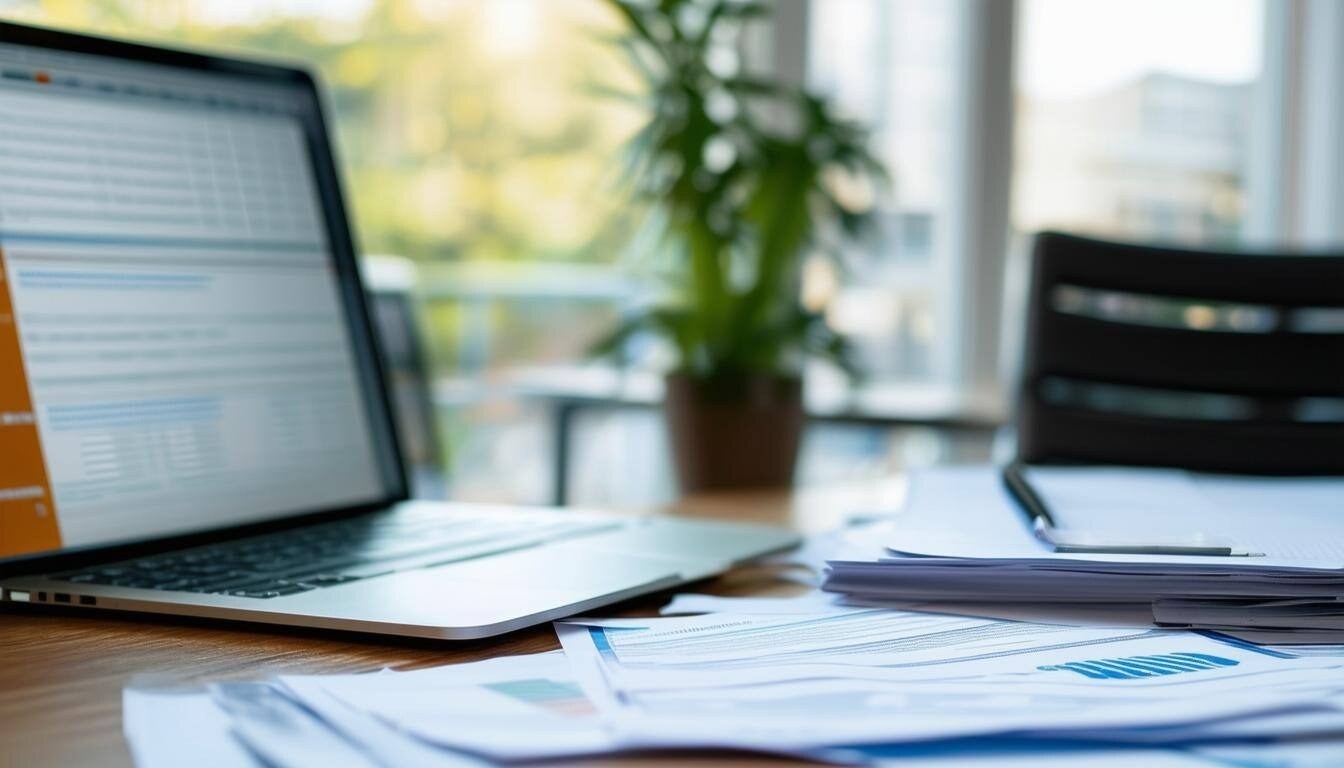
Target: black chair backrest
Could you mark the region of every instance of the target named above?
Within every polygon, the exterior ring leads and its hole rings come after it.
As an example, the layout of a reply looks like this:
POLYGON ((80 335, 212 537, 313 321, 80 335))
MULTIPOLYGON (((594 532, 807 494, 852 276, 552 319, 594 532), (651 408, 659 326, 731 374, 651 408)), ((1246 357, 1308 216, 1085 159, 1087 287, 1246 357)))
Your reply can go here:
POLYGON ((1048 232, 1036 236, 1018 420, 1018 459, 1028 463, 1085 463, 1180 467, 1194 470, 1271 474, 1344 474, 1344 255, 1218 253, 1124 244, 1048 232))
POLYGON ((440 444, 435 426, 435 415, 430 386, 430 375, 416 321, 414 305, 408 292, 389 289, 374 289, 369 295, 375 326, 380 337, 387 386, 391 395, 403 457, 417 472, 423 468, 442 471, 440 444))

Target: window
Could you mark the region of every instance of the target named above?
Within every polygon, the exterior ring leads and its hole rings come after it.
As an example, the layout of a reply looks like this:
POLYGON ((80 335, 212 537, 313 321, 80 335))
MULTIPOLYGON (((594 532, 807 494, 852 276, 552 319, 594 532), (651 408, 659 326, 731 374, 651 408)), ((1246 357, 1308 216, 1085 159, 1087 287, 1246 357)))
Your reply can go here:
MULTIPOLYGON (((1011 298, 1023 295, 1022 268, 1005 269, 1008 237, 1049 227, 1108 236, 1217 246, 1262 241, 1330 247, 1344 242, 1344 150, 1337 129, 1343 115, 1344 2, 1294 0, 775 0, 776 16, 764 31, 780 73, 798 75, 873 128, 873 140, 893 176, 874 240, 845 254, 843 270, 818 260, 805 269, 803 295, 854 340, 870 377, 854 402, 838 373, 819 364, 808 370, 810 393, 878 414, 979 406, 981 393, 1001 411, 1005 392, 996 358, 1016 327, 1011 298)), ((601 397, 620 391, 649 398, 648 381, 585 365, 584 348, 642 287, 622 266, 640 217, 614 192, 620 147, 639 116, 612 100, 590 96, 589 86, 630 84, 624 58, 603 39, 619 25, 599 0, 104 0, 88 3, 0 0, 0 15, 58 26, 313 62, 328 82, 356 229, 366 253, 391 255, 371 271, 411 287, 432 369, 435 410, 456 497, 547 501, 553 472, 551 407, 525 395, 561 389, 601 397)), ((654 415, 590 414, 575 460, 577 499, 643 502, 670 492, 654 415), (640 478, 604 470, 616 463, 656 468, 640 478)))
POLYGON ((1247 181, 1254 86, 1261 72, 1262 0, 1115 0, 1081 3, 1064 0, 1023 0, 1020 5, 1013 225, 1022 233, 1052 228, 1124 238, 1149 239, 1222 246, 1239 240, 1248 206, 1247 181))
POLYGON ((810 85, 831 96, 842 110, 873 127, 872 139, 894 180, 881 202, 881 228, 875 243, 848 255, 847 269, 837 282, 827 314, 832 324, 855 340, 868 374, 877 382, 947 383, 952 339, 947 318, 946 276, 951 256, 947 240, 954 105, 957 4, 937 0, 827 0, 809 5, 808 74, 810 85))

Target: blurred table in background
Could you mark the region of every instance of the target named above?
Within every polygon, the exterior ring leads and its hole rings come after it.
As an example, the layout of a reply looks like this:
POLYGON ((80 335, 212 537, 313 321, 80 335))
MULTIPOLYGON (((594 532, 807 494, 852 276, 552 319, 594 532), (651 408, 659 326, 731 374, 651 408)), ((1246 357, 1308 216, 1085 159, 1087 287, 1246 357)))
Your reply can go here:
MULTIPOLYGON (((583 414, 630 412, 655 413, 660 408, 663 395, 661 376, 647 372, 622 370, 598 365, 525 367, 490 379, 467 378, 439 380, 432 394, 437 409, 464 408, 493 400, 537 403, 549 415, 552 467, 550 494, 545 501, 554 505, 589 502, 573 494, 578 423, 583 414)), ((1005 422, 1002 403, 974 399, 947 388, 907 384, 873 384, 855 387, 839 380, 830 382, 809 380, 805 404, 811 425, 867 428, 880 430, 907 429, 928 430, 974 446, 966 460, 985 460, 994 434, 1005 422)), ((661 458, 661 437, 654 437, 649 452, 661 458)), ((806 445, 800 470, 808 472, 806 445)))
MULTIPOLYGON (((427 265, 387 255, 365 257, 362 262, 405 456, 410 460, 417 494, 468 501, 631 506, 665 502, 675 494, 659 406, 663 398, 662 377, 644 367, 585 362, 587 344, 648 286, 609 266, 574 264, 485 264, 427 265), (499 338, 495 315, 507 307, 539 313, 540 326, 515 329, 509 341, 499 338), (569 304, 588 306, 597 314, 576 316, 546 314, 569 304), (512 348, 524 338, 540 345, 529 353, 512 348), (617 473, 606 471, 613 460, 636 470, 617 473)), ((810 422, 800 458, 800 484, 826 484, 878 477, 893 471, 935 463, 987 460, 994 434, 1007 416, 1002 398, 979 397, 935 380, 881 378, 855 384, 829 366, 814 363, 807 366, 805 396, 810 422)))

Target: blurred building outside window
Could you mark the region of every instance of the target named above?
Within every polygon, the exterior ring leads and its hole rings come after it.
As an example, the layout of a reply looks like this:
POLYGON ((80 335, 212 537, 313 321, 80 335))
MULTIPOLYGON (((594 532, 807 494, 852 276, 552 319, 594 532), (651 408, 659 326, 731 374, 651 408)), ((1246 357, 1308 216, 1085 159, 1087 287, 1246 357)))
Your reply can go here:
MULTIPOLYGON (((1259 75, 1263 0, 1019 0, 1016 34, 1017 70, 1012 226, 1021 235, 1050 228, 1121 238, 1169 240, 1194 245, 1227 245, 1238 241, 1246 202, 1245 183, 1254 81, 1259 75)), ((869 252, 854 255, 852 270, 838 280, 823 274, 814 279, 833 285, 832 319, 858 339, 865 360, 879 381, 955 385, 950 373, 960 340, 950 320, 965 311, 949 288, 955 259, 942 227, 954 199, 951 157, 966 148, 953 146, 957 68, 965 65, 959 22, 969 3, 937 0, 812 0, 807 64, 811 84, 832 94, 845 109, 874 127, 874 140, 893 171, 894 185, 884 204, 886 227, 869 252)))
POLYGON ((931 386, 948 384, 950 339, 945 316, 949 299, 944 289, 949 254, 943 226, 949 207, 954 109, 952 98, 956 86, 957 4, 931 0, 825 0, 809 6, 808 79, 811 86, 830 95, 846 113, 872 127, 872 139, 892 176, 892 187, 881 196, 881 228, 870 248, 849 253, 841 275, 808 275, 830 289, 829 321, 854 339, 868 374, 876 381, 931 386))
POLYGON ((1022 234, 1049 228, 1123 239, 1156 240, 1197 246, 1230 247, 1240 240, 1248 204, 1247 181, 1255 87, 1261 73, 1264 0, 1100 0, 1083 4, 1066 0, 1022 0, 1020 7, 1013 225, 1022 234))

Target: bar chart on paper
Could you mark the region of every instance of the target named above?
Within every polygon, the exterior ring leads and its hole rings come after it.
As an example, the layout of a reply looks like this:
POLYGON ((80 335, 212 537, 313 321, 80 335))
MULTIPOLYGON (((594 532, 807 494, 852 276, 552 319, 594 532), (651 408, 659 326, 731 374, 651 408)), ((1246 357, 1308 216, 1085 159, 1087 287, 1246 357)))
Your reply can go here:
POLYGON ((1139 679, 1236 666, 1240 663, 1235 660, 1204 653, 1170 653, 1158 655, 1076 661, 1055 665, 1043 665, 1036 668, 1042 671, 1069 671, 1090 679, 1139 679))

